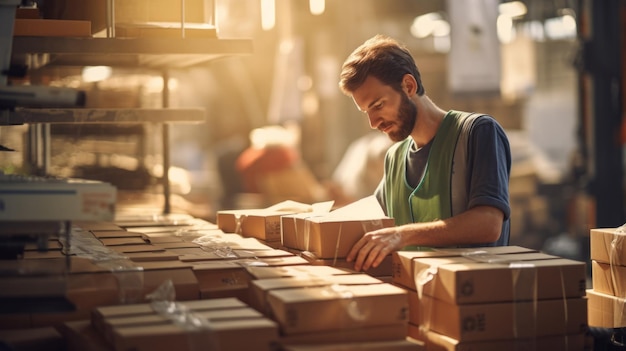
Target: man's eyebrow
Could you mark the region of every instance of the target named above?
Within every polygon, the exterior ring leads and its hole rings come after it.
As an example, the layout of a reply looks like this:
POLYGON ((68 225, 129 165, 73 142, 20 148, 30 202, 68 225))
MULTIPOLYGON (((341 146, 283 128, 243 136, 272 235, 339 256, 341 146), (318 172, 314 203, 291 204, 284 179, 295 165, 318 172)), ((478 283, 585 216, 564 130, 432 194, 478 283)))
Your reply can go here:
POLYGON ((381 98, 378 98, 373 101, 368 105, 366 110, 361 110, 361 112, 366 113, 368 112, 366 111, 369 111, 372 107, 380 102, 381 98))

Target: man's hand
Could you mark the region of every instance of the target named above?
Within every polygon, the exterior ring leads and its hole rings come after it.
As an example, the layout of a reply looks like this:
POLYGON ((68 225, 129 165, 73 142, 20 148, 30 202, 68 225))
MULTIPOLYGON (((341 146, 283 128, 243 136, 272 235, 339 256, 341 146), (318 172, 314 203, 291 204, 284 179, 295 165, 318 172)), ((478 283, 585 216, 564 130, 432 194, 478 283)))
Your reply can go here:
POLYGON ((401 233, 398 227, 388 227, 366 233, 352 248, 346 259, 349 262, 355 261, 354 269, 357 271, 365 271, 372 267, 378 267, 385 257, 394 251, 399 250, 404 246, 401 233))

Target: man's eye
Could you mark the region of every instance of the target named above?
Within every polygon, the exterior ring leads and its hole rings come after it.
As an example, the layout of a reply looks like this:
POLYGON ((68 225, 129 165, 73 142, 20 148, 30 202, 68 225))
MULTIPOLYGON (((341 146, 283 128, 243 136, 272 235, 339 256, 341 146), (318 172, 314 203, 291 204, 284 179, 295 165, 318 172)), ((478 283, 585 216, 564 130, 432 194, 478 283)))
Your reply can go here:
POLYGON ((377 104, 373 107, 376 109, 381 109, 383 107, 383 103, 378 103, 380 104, 377 104))

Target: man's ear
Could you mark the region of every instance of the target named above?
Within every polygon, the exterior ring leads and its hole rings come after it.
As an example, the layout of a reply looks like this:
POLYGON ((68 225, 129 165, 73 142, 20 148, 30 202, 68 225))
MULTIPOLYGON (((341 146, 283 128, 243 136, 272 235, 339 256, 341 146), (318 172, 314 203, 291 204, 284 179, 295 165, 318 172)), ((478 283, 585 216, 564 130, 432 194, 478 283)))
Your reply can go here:
POLYGON ((417 82, 413 76, 413 75, 407 73, 403 76, 402 83, 402 88, 405 93, 409 96, 413 96, 417 91, 418 90, 418 86, 417 82))

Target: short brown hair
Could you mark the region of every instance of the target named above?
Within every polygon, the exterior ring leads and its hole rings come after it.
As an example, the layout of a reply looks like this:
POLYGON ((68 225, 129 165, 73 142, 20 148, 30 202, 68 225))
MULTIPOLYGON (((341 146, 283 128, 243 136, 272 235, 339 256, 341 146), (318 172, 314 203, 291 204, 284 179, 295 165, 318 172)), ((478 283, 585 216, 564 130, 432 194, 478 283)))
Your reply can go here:
POLYGON ((420 73, 412 56, 405 46, 392 38, 379 34, 369 39, 353 51, 343 64, 339 84, 341 90, 346 94, 353 92, 361 86, 368 76, 373 76, 385 84, 389 85, 394 89, 398 91, 402 90, 401 85, 402 79, 405 74, 409 74, 413 75, 418 85, 418 89, 417 94, 421 96, 425 91, 422 84, 420 73))

